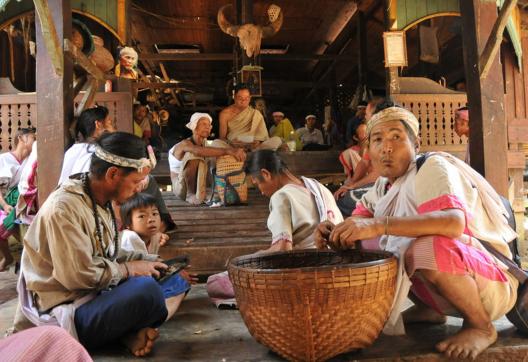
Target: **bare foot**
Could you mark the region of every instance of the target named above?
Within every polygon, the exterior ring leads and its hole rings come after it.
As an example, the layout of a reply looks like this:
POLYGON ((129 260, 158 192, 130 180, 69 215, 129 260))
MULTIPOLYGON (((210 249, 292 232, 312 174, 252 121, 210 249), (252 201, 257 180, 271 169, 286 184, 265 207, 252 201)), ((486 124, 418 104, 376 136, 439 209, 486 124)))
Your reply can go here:
POLYGON ((497 340, 497 333, 491 322, 487 329, 480 329, 467 326, 463 327, 458 333, 444 340, 436 345, 437 350, 444 353, 448 358, 470 358, 473 360, 482 352, 497 340))
POLYGON ((9 254, 5 255, 1 258, 0 259, 0 272, 8 270, 9 266, 14 262, 14 259, 10 252, 9 254))
POLYGON ((137 357, 141 357, 145 356, 151 352, 154 342, 158 337, 159 333, 156 329, 150 328, 143 328, 137 332, 129 335, 123 338, 122 341, 131 352, 137 357))
POLYGON ((447 320, 446 316, 439 313, 433 309, 426 306, 415 305, 408 309, 403 312, 403 317, 404 323, 408 324, 413 323, 421 323, 444 324, 447 320))

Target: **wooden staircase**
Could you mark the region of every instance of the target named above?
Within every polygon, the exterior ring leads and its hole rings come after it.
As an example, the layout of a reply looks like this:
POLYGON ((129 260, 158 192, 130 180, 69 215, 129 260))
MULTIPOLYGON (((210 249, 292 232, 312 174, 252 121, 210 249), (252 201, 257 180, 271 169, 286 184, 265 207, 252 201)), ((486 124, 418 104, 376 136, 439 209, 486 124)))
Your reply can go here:
POLYGON ((269 212, 268 199, 262 196, 256 189, 252 188, 248 194, 248 205, 212 208, 205 206, 193 206, 176 199, 172 192, 163 192, 163 196, 173 219, 177 226, 177 230, 170 234, 171 238, 167 244, 160 249, 161 257, 167 259, 180 255, 188 255, 191 261, 192 271, 199 274, 206 275, 226 270, 228 261, 234 257, 251 253, 269 247, 271 240, 271 235, 267 228, 266 223, 269 212))

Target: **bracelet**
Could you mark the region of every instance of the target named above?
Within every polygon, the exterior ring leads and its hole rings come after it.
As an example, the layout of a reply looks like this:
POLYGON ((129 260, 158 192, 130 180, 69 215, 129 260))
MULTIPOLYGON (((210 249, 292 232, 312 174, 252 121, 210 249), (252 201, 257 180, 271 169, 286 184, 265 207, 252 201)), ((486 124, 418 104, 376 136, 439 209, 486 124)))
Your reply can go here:
POLYGON ((128 279, 130 275, 130 273, 126 262, 124 263, 123 264, 126 270, 126 275, 125 279, 128 279))
POLYGON ((387 214, 386 219, 384 233, 384 235, 388 235, 388 229, 389 221, 389 217, 387 214))

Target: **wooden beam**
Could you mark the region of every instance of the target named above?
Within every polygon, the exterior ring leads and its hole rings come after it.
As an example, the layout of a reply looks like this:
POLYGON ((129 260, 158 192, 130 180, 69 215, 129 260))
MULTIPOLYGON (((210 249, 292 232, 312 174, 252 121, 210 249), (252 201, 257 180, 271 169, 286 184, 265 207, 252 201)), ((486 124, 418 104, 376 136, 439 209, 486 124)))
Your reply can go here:
POLYGON ((149 88, 152 90, 159 89, 163 89, 180 88, 182 84, 178 83, 163 83, 141 82, 137 82, 139 83, 134 83, 133 82, 132 87, 138 89, 145 88, 149 88))
POLYGON ((84 110, 93 106, 94 102, 95 95, 96 95, 99 83, 98 83, 97 79, 91 77, 88 81, 88 86, 84 95, 81 101, 75 110, 75 117, 79 117, 83 110, 84 110))
MULTIPOLYGON (((161 61, 159 64, 162 75, 165 82, 169 82, 170 81, 170 77, 169 77, 164 65, 161 61)), ((182 107, 182 105, 176 93, 173 88, 170 88, 169 87, 172 98, 175 100, 176 104, 178 107, 182 107)))
POLYGON ((59 40, 58 33, 53 20, 48 4, 49 2, 45 0, 34 0, 35 9, 36 13, 39 18, 40 30, 43 35, 42 40, 49 55, 55 71, 58 76, 62 76, 64 64, 63 62, 61 42, 59 40))
POLYGON ((462 24, 463 52, 467 89, 467 93, 471 123, 469 139, 471 166, 485 177, 500 195, 507 196, 508 188, 507 152, 508 146, 506 120, 504 109, 504 83, 502 70, 498 57, 494 58, 488 75, 485 79, 481 79, 478 65, 481 52, 492 30, 497 18, 496 1, 468 0, 460 2, 462 24))
MULTIPOLYGON (((208 53, 186 54, 163 54, 143 53, 138 56, 141 61, 165 61, 163 62, 173 61, 233 61, 233 53, 208 53)), ((348 55, 328 54, 260 54, 259 57, 264 61, 308 61, 312 60, 323 61, 343 61, 356 60, 355 56, 348 55)))
MULTIPOLYGON (((55 189, 60 175, 65 146, 69 141, 69 123, 73 121, 73 63, 70 57, 66 57, 62 51, 59 54, 60 58, 59 62, 63 65, 63 73, 59 76, 53 63, 56 55, 46 51, 48 33, 42 31, 47 29, 41 25, 41 13, 37 13, 36 20, 36 44, 37 48, 36 63, 36 82, 38 131, 39 135, 38 144, 38 171, 40 175, 38 182, 39 204, 43 203, 51 192, 55 189)), ((60 44, 64 44, 62 40, 71 36, 71 2, 67 0, 47 0, 46 2, 49 12, 45 20, 48 24, 53 23, 60 44)))
POLYGON ((80 66, 88 73, 93 77, 99 81, 104 82, 105 76, 103 72, 79 49, 68 39, 64 39, 64 52, 71 57, 75 64, 80 66))
POLYGON ((494 24, 493 28, 484 48, 484 50, 480 58, 479 64, 480 72, 480 78, 484 80, 487 76, 493 62, 496 56, 503 38, 503 33, 509 17, 516 5, 517 0, 505 0, 497 19, 494 24))

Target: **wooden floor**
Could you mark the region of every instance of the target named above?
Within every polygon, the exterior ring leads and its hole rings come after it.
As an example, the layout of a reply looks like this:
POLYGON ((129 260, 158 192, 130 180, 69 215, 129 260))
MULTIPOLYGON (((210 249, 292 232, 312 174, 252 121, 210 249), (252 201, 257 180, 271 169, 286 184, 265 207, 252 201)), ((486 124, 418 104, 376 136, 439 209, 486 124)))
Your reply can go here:
MULTIPOLYGON (((199 362, 264 361, 275 362, 285 361, 253 339, 244 324, 239 312, 235 310, 217 310, 207 296, 204 284, 194 286, 175 316, 160 328, 160 337, 147 361, 180 361, 199 362)), ((450 361, 434 351, 435 344, 458 330, 462 320, 455 318, 448 318, 446 325, 416 325, 408 329, 408 336, 391 336, 383 335, 370 347, 358 352, 352 352, 335 357, 330 362, 363 361, 404 361, 411 362, 450 361)), ((504 317, 494 323, 499 333, 499 340, 476 360, 479 361, 528 361, 528 348, 527 339, 517 334, 511 325, 504 317)), ((89 351, 95 362, 139 361, 123 347, 116 343, 99 350, 89 351)), ((5 302, 0 302, 0 340, 4 331, 11 327, 16 307, 16 298, 5 302)), ((7 292, 12 295, 16 278, 14 274, 0 273, 0 295, 7 292)))
POLYGON ((183 201, 177 200, 171 192, 163 192, 163 197, 177 226, 177 230, 170 234, 170 241, 160 251, 162 257, 166 259, 179 255, 188 255, 191 260, 192 269, 200 274, 209 274, 225 270, 229 260, 234 257, 251 253, 269 246, 271 241, 271 235, 267 228, 266 223, 269 212, 269 200, 261 195, 255 188, 250 188, 248 194, 248 205, 212 208, 205 206, 193 206, 183 201))

